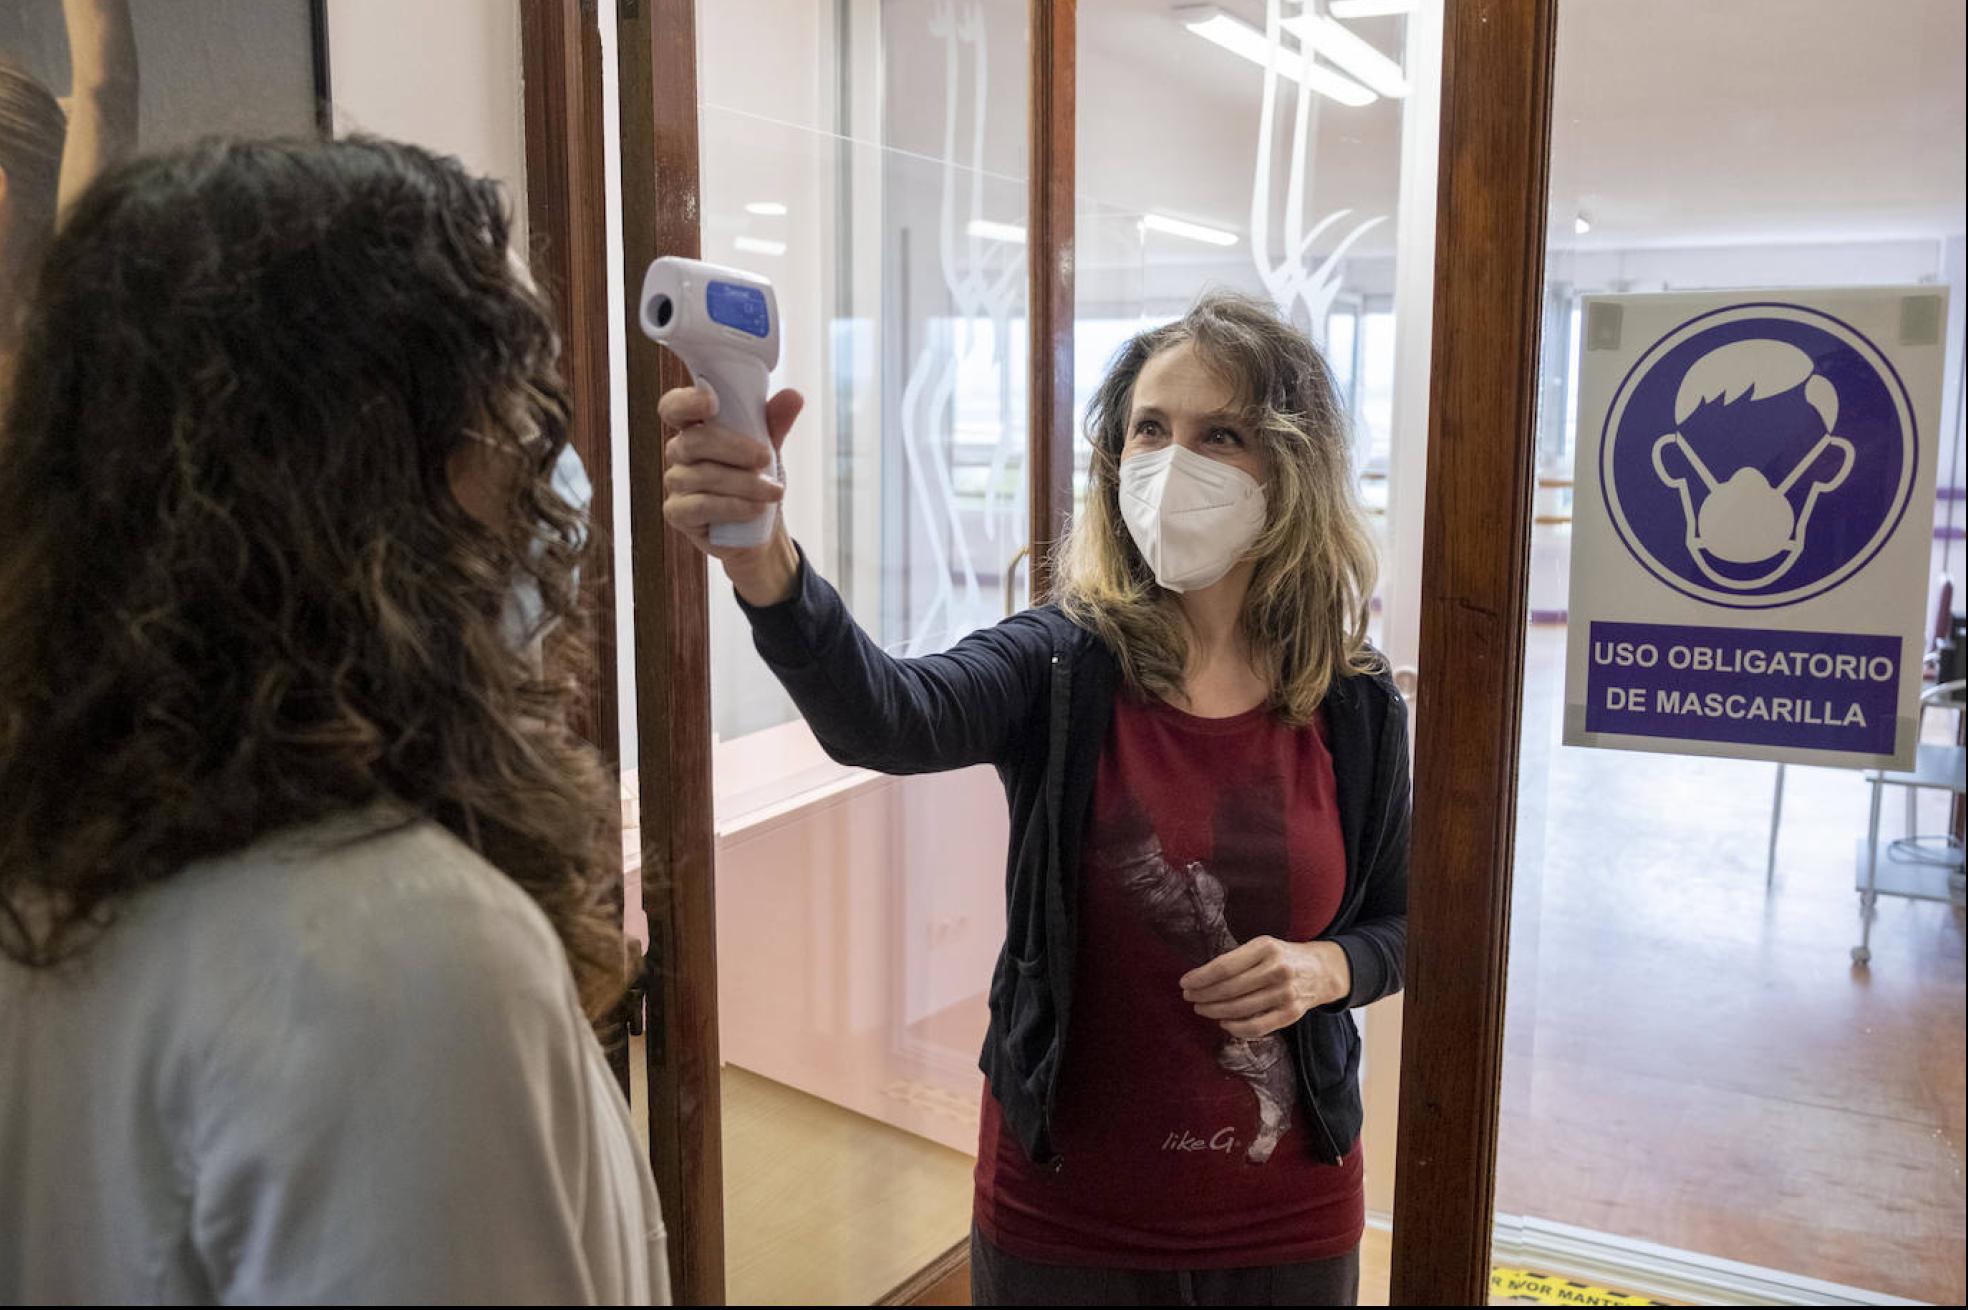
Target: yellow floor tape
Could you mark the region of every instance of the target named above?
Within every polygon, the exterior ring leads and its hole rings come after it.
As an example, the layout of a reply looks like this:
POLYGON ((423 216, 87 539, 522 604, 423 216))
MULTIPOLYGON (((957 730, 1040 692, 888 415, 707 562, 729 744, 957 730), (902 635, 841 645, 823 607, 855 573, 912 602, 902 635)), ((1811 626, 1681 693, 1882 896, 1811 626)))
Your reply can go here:
POLYGON ((1658 1306, 1672 1304, 1645 1297, 1520 1268, 1494 1267, 1491 1276, 1491 1295, 1496 1298, 1510 1298, 1521 1303, 1544 1305, 1604 1306, 1658 1306))

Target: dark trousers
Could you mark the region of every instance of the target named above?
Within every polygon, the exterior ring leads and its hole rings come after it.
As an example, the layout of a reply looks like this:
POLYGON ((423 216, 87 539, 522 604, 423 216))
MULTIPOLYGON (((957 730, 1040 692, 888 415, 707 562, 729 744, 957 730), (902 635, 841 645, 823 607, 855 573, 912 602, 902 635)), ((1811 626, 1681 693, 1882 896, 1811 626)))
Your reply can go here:
POLYGON ((974 1306, 1353 1306, 1358 1300, 1359 1257, 1357 1248, 1341 1256, 1307 1263, 1191 1271, 1140 1270, 1042 1264, 1023 1260, 994 1247, 973 1225, 970 1242, 971 1301, 974 1306))

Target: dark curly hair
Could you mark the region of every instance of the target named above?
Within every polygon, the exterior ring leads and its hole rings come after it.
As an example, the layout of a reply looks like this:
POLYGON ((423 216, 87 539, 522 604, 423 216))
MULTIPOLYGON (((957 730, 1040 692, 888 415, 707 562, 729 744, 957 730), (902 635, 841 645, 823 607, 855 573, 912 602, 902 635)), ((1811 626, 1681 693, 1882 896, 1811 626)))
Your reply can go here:
POLYGON ((595 754, 570 731, 580 623, 561 623, 546 666, 508 638, 502 619, 514 582, 532 576, 549 620, 573 616, 586 523, 551 487, 568 417, 551 314, 508 256, 509 218, 498 186, 411 145, 359 138, 340 141, 218 141, 133 161, 99 178, 69 214, 41 269, 0 431, 0 950, 27 965, 46 965, 82 949, 128 894, 275 831, 381 802, 444 826, 525 890, 552 920, 593 1013, 618 992, 624 961, 619 915, 611 908, 615 791, 595 754), (511 456, 505 532, 487 527, 453 496, 447 470, 462 441, 511 456))

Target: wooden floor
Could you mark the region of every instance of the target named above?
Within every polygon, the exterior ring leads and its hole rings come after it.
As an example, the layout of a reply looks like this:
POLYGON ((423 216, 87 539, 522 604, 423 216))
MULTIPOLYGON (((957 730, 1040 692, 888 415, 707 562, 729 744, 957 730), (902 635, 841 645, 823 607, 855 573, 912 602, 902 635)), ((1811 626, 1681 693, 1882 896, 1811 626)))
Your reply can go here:
MULTIPOLYGON (((1557 747, 1562 632, 1534 631, 1526 709, 1497 1208, 1945 1305, 1963 1301, 1965 987, 1962 912, 1946 905, 1882 899, 1869 969, 1852 966, 1846 952, 1858 938, 1853 849, 1867 822, 1867 789, 1855 773, 1790 769, 1775 890, 1765 897, 1764 869, 1774 765, 1557 747)), ((1944 828, 1945 812, 1935 795, 1922 826, 1944 828)), ((1885 811, 1889 833, 1905 823, 1897 796, 1885 811)))
POLYGON ((866 1305, 875 1302, 969 1234, 973 1158, 729 1065, 722 1077, 728 1303, 735 1305, 866 1305))
MULTIPOLYGON (((1857 937, 1852 848, 1866 821, 1866 789, 1855 773, 1791 769, 1776 886, 1766 898, 1762 879, 1774 766, 1559 747, 1562 631, 1539 628, 1530 638, 1497 1209, 1937 1304, 1963 1303, 1967 992, 1962 912, 1941 904, 1882 901, 1869 969, 1852 967, 1846 953, 1857 937)), ((727 1070, 724 1107, 729 1289, 732 1303, 865 1304, 880 1297, 968 1232, 970 1158, 739 1070, 727 1070)), ((1387 1236, 1371 1229, 1363 1253, 1362 1304, 1386 1303, 1387 1236)), ((1897 802, 1886 809, 1889 832, 1903 822, 1897 802)), ((1922 826, 1945 822, 1931 805, 1922 826)))
POLYGON ((1389 1303, 1391 1235, 1388 1229, 1370 1226, 1363 1235, 1360 1251, 1360 1282, 1358 1304, 1365 1306, 1385 1306, 1389 1303))
MULTIPOLYGON (((726 1134, 727 1303, 735 1305, 864 1305, 878 1301, 963 1238, 969 1222, 970 1158, 782 1085, 727 1065, 722 1080, 726 1134)), ((1389 1305, 1391 1235, 1385 1227, 1368 1226, 1361 1243, 1360 1306, 1389 1305)), ((960 1269, 910 1302, 921 1305, 969 1305, 967 1269, 960 1269)))
MULTIPOLYGON (((728 1301, 732 1305, 871 1304, 968 1234, 972 1158, 728 1065, 723 1077, 728 1301)), ((1362 1243, 1361 1305, 1387 1305, 1390 1238, 1384 1229, 1369 1228, 1362 1243)), ((968 1304, 967 1285, 960 1283, 923 1304, 968 1304)))

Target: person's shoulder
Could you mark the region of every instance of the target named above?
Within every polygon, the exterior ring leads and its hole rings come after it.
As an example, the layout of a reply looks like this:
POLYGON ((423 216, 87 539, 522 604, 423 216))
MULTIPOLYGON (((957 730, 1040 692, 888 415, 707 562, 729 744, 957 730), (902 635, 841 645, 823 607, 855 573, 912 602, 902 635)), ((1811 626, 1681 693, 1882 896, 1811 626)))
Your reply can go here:
POLYGON ((1109 654, 1106 642, 1098 633, 1077 619, 1058 602, 1054 601, 1031 607, 1012 618, 1023 622, 1034 635, 1035 640, 1043 639, 1048 655, 1056 653, 1076 657, 1109 654))
POLYGON ((205 928, 198 935, 248 975, 268 978, 304 973, 317 985, 360 979, 370 986, 440 992, 533 991, 558 997, 567 963, 557 937, 539 906, 515 883, 444 828, 427 820, 373 810, 290 831, 185 872, 184 881, 205 928))
POLYGON ((1405 732, 1409 710, 1407 701, 1395 680, 1391 663, 1382 652, 1370 644, 1364 644, 1350 669, 1335 679, 1328 694, 1329 713, 1346 714, 1368 733, 1377 736, 1393 731, 1405 732))
POLYGON ((1405 701, 1394 679, 1391 661, 1376 647, 1369 643, 1363 643, 1351 669, 1335 680, 1335 689, 1349 695, 1356 695, 1378 708, 1405 708, 1405 701))
POLYGON ((974 631, 952 650, 960 650, 969 644, 996 652, 994 657, 1039 666, 1049 663, 1056 655, 1076 659, 1091 646, 1099 646, 1099 639, 1075 623, 1057 604, 1047 603, 1016 612, 987 627, 974 631))

